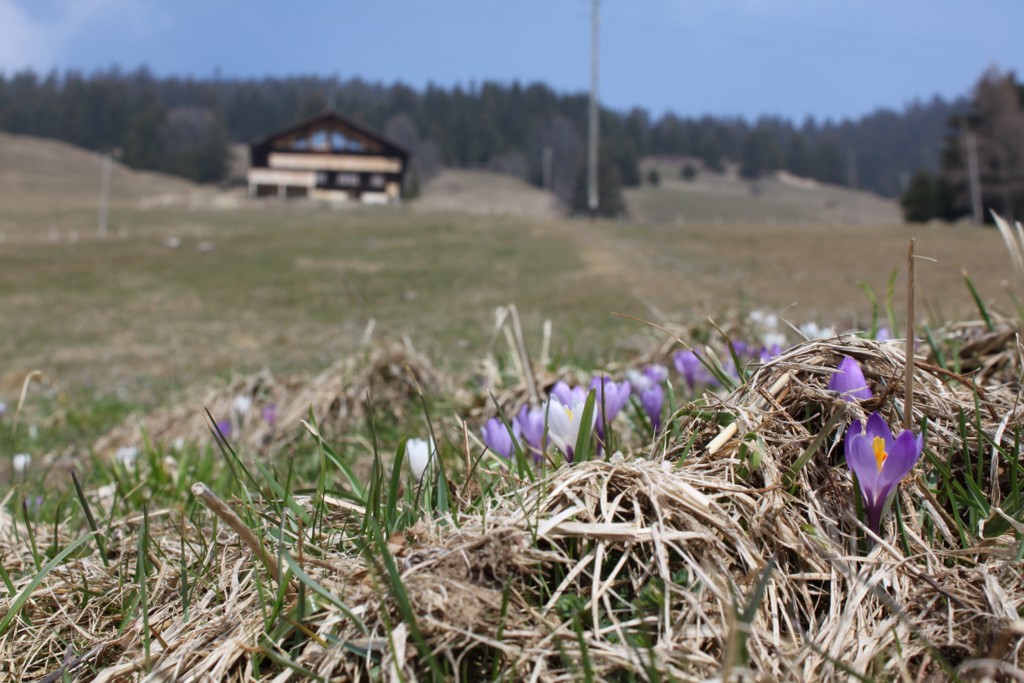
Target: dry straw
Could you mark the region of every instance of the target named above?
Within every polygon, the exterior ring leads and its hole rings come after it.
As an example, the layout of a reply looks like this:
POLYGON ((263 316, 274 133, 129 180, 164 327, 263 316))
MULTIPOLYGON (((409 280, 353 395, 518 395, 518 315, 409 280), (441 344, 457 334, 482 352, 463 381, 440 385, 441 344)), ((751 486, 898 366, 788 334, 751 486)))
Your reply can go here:
MULTIPOLYGON (((746 385, 696 412, 681 408, 677 435, 641 452, 562 468, 525 489, 517 484, 503 488, 472 513, 454 511, 438 524, 423 522, 387 540, 416 620, 407 624, 376 563, 348 549, 365 512, 350 502, 326 498, 330 537, 310 537, 303 557, 284 547, 275 552, 334 598, 311 602, 300 627, 309 638, 289 655, 298 668, 327 680, 421 680, 427 671, 414 637, 421 636, 433 654, 473 680, 489 674, 493 656, 507 679, 538 681, 576 681, 587 668, 596 681, 621 675, 678 680, 846 680, 863 671, 876 680, 1021 679, 1024 587, 1013 531, 962 547, 952 512, 939 504, 921 467, 901 486, 899 519, 892 515, 869 553, 857 539, 868 532, 854 513, 852 485, 840 451, 845 424, 877 409, 893 425, 902 421, 905 367, 902 345, 847 337, 803 343, 758 369, 746 385), (826 389, 830 375, 844 354, 859 360, 876 394, 862 406, 847 403, 826 389)), ((147 680, 246 681, 259 679, 252 653, 283 650, 265 637, 259 587, 280 570, 258 542, 241 542, 233 525, 195 528, 174 513, 157 511, 149 521, 160 557, 149 593, 152 671, 147 680), (191 586, 191 614, 184 618, 177 567, 213 567, 210 580, 191 586), (180 524, 190 543, 179 542, 180 524)), ((61 565, 33 591, 26 611, 33 624, 19 624, 0 639, 0 655, 10 670, 47 674, 32 663, 62 661, 85 680, 114 681, 138 678, 145 664, 139 620, 121 629, 114 596, 126 588, 92 556, 61 565), (66 600, 83 584, 98 596, 82 611, 66 600)), ((928 423, 928 447, 936 454, 985 451, 983 438, 1005 441, 1022 424, 1016 393, 1019 354, 1008 328, 958 325, 946 332, 962 340, 963 364, 973 363, 983 387, 917 358, 912 423, 928 423), (962 411, 973 417, 959 427, 962 411)), ((11 518, 1 518, 0 532, 6 567, 19 575, 33 560, 14 537, 11 518)), ((324 376, 296 395, 333 402, 348 391, 324 376)), ((137 545, 128 541, 109 549, 120 563, 133 563, 137 545)), ((140 520, 125 519, 114 526, 127 539, 140 520)), ((299 598, 295 581, 283 586, 289 607, 299 598)), ((272 680, 301 680, 286 669, 272 680)), ((389 390, 406 392, 405 379, 389 390)))

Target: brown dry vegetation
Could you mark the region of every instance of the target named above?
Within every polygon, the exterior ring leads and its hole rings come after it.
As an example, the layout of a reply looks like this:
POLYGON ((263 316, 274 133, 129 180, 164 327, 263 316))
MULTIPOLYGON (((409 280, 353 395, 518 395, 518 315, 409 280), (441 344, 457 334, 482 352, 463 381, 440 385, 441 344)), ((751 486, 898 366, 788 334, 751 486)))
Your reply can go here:
MULTIPOLYGON (((148 597, 148 654, 143 647, 146 625, 136 619, 121 635, 118 614, 126 590, 94 556, 68 561, 31 594, 30 625, 19 622, 0 643, 10 671, 61 673, 56 661, 90 681, 130 680, 149 670, 154 679, 254 681, 253 655, 275 652, 305 676, 333 680, 430 677, 425 651, 473 681, 499 672, 513 680, 564 681, 591 675, 596 681, 631 675, 643 680, 846 680, 853 674, 872 680, 1012 680, 1024 667, 1024 583, 1013 522, 966 545, 954 511, 940 504, 924 467, 900 488, 900 513, 873 547, 856 539, 863 528, 853 512, 851 479, 838 461, 843 423, 876 409, 894 423, 903 409, 901 346, 846 338, 801 344, 757 371, 748 384, 697 413, 678 415, 678 433, 611 458, 561 468, 532 484, 502 473, 489 497, 459 497, 456 509, 396 533, 367 554, 359 552, 362 524, 370 510, 328 495, 325 523, 304 532, 291 521, 278 522, 273 501, 253 502, 267 520, 256 524, 266 540, 281 525, 288 538, 260 568, 257 539, 243 544, 232 530, 174 510, 150 511, 154 574, 148 597), (824 388, 838 357, 856 356, 877 392, 864 407, 846 403, 824 388), (278 583, 293 629, 309 636, 290 649, 266 635, 260 596, 278 583), (190 587, 190 616, 183 611, 179 567, 206 577, 190 587), (80 610, 61 603, 84 584, 101 597, 80 610), (735 417, 736 432, 721 427, 722 416, 735 417), (276 573, 287 567, 303 571, 281 580, 276 573), (402 593, 395 592, 392 570, 401 577, 402 593), (814 457, 799 465, 812 443, 814 457)), ((982 366, 980 393, 924 361, 917 366, 914 416, 929 419, 929 450, 956 473, 965 464, 953 455, 965 449, 982 453, 1018 428, 1022 418, 1013 384, 1021 368, 1019 353, 1002 327, 992 334, 975 325, 948 331, 968 343, 964 363, 982 366), (972 410, 978 400, 980 411, 960 428, 958 411, 972 410)), ((19 571, 32 561, 10 518, 1 518, 0 533, 9 570, 19 571)), ((1009 492, 1010 483, 993 458, 993 477, 985 493, 994 503, 1009 492)), ((107 549, 118 566, 135 566, 137 544, 125 541, 107 549)), ((141 517, 117 522, 113 539, 137 537, 141 517)), ((297 496, 294 501, 310 516, 319 509, 313 497, 297 496)), ((988 524, 1002 523, 995 510, 988 524)))
MULTIPOLYGON (((995 314, 992 331, 981 323, 941 323, 976 313, 959 271, 965 266, 993 312, 1012 308, 1004 290, 1013 273, 998 233, 983 229, 744 222, 588 222, 407 207, 391 211, 270 203, 146 202, 149 190, 129 173, 112 217, 114 237, 97 239, 89 184, 69 185, 51 210, 45 185, 24 182, 20 191, 0 191, 6 241, 0 245, 0 398, 13 398, 27 371, 40 367, 55 387, 84 387, 154 405, 92 443, 62 445, 35 464, 51 499, 72 467, 95 466, 86 494, 100 517, 106 545, 102 558, 70 492, 52 507, 59 520, 29 525, 14 517, 16 486, 0 511, 0 564, 11 579, 0 600, 0 673, 13 680, 194 681, 429 679, 431 656, 467 680, 738 680, 1021 680, 1024 676, 1024 584, 1018 495, 1021 358, 1015 322, 995 314), (871 544, 851 502, 855 492, 841 456, 843 426, 875 409, 896 425, 905 409, 902 347, 845 336, 800 344, 764 366, 733 393, 681 402, 666 434, 653 440, 620 419, 622 454, 547 471, 534 482, 497 460, 483 459, 475 430, 497 402, 510 413, 530 394, 529 383, 550 386, 557 361, 598 368, 668 358, 673 342, 611 311, 707 330, 703 316, 734 323, 751 307, 777 310, 790 320, 865 326, 869 309, 860 281, 882 294, 890 271, 902 266, 909 236, 918 239, 918 291, 946 359, 921 355, 915 369, 914 423, 928 422, 928 454, 905 484, 876 544, 871 544), (385 469, 411 413, 433 411, 449 477, 450 505, 385 536, 388 511, 358 500, 337 469, 322 483, 308 473, 326 459, 300 420, 312 413, 329 445, 360 455, 350 470, 365 484, 378 433, 365 430, 369 414, 381 416, 385 469), (500 354, 477 363, 493 345, 495 306, 517 302, 531 349, 539 349, 541 320, 553 319, 555 363, 528 377, 500 354), (278 426, 234 424, 240 459, 216 459, 199 407, 224 416, 239 393, 280 409, 278 426), (876 397, 863 406, 849 405, 825 389, 833 367, 847 353, 862 362, 876 397), (156 444, 133 475, 109 467, 110 451, 147 437, 156 444), (951 505, 945 488, 975 478, 985 515, 951 505), (233 493, 224 509, 195 486, 200 478, 233 493), (244 463, 262 483, 228 485, 230 470, 244 463), (180 435, 198 446, 165 458, 167 443, 180 435), (77 539, 80 545, 46 573, 38 567, 77 539), (293 467, 308 477, 290 491, 278 490, 293 467), (49 242, 50 219, 58 222, 62 238, 49 242)), ((22 163, 49 156, 30 144, 22 163)))

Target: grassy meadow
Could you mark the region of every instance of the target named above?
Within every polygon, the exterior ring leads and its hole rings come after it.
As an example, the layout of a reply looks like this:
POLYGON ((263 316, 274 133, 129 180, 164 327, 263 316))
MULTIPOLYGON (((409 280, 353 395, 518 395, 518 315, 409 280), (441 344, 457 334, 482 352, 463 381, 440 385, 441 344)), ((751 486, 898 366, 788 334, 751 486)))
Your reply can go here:
MULTIPOLYGON (((488 213, 486 195, 469 193, 396 208, 333 207, 303 203, 259 202, 182 184, 162 195, 127 172, 116 185, 108 236, 98 237, 90 183, 59 180, 60 148, 26 144, 20 166, 54 174, 61 190, 0 164, 13 181, 0 191, 0 401, 0 679, 21 681, 574 680, 1012 680, 1024 667, 1024 538, 1018 280, 998 231, 966 227, 854 224, 849 196, 732 188, 700 195, 674 180, 634 191, 637 219, 579 222, 541 211, 488 213), (844 460, 844 435, 875 411, 896 432, 905 420, 925 444, 877 530, 864 523, 862 499, 844 460), (585 388, 568 417, 596 426, 531 450, 521 408, 534 409, 547 436, 557 432, 548 394, 558 380, 585 388), (874 339, 878 325, 904 325, 906 250, 916 239, 918 354, 908 399, 904 344, 874 339), (635 385, 619 416, 596 418, 601 398, 587 383, 603 372, 635 385), (829 384, 843 356, 858 360, 873 396, 848 403, 829 384), (689 345, 701 353, 703 378, 691 386, 675 355, 689 345), (510 437, 506 453, 481 431, 490 418, 510 437), (515 303, 522 323, 496 327, 496 308, 515 303), (812 322, 838 332, 807 340, 794 328, 812 322), (756 355, 766 331, 785 338, 776 353, 756 355), (731 350, 725 335, 751 343, 753 352, 731 350)), ((860 217, 892 211, 861 196, 860 217)), ((74 157, 86 174, 96 161, 74 157)))
POLYGON ((921 301, 933 324, 971 313, 974 306, 959 270, 964 266, 989 304, 1008 314, 1014 310, 1005 290, 1014 275, 996 231, 944 227, 841 227, 802 225, 621 223, 382 210, 269 205, 231 209, 123 209, 112 212, 110 237, 98 239, 85 219, 77 242, 70 243, 66 227, 52 243, 45 223, 9 234, 0 254, 0 314, 7 327, 0 345, 0 394, 11 400, 26 372, 38 369, 57 384, 111 393, 126 385, 139 401, 240 370, 315 371, 357 348, 371 319, 378 334, 405 335, 442 365, 464 369, 487 350, 494 332, 494 308, 513 302, 519 307, 530 347, 539 347, 543 320, 553 321, 553 354, 561 361, 590 365, 616 359, 619 347, 634 348, 652 338, 643 325, 611 316, 613 311, 656 322, 698 323, 759 308, 777 311, 796 324, 811 321, 844 329, 865 325, 872 306, 859 285, 863 282, 883 298, 891 272, 902 267, 908 238, 916 237, 918 253, 936 260, 919 265, 921 301))

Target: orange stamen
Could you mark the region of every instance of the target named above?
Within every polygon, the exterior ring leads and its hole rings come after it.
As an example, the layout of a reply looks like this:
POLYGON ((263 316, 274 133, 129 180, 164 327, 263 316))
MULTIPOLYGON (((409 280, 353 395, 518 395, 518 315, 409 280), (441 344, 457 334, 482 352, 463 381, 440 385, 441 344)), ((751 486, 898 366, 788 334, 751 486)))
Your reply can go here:
POLYGON ((883 438, 875 436, 872 443, 878 470, 881 471, 884 463, 888 456, 887 452, 885 450, 885 442, 883 438))

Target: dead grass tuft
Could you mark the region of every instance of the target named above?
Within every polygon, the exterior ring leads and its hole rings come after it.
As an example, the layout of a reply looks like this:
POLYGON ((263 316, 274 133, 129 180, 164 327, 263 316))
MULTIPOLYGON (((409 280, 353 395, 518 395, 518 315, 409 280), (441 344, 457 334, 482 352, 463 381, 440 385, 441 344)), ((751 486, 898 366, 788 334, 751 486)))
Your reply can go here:
POLYGON ((95 452, 111 454, 120 446, 141 445, 145 435, 152 442, 168 445, 180 438, 188 442, 206 442, 212 438, 204 410, 209 410, 215 421, 227 420, 231 426, 230 442, 252 453, 266 453, 278 449, 296 438, 295 426, 312 412, 326 438, 345 434, 365 421, 368 402, 375 414, 400 421, 406 417, 405 410, 420 393, 426 396, 454 396, 453 383, 407 342, 376 344, 365 351, 340 360, 312 379, 277 379, 268 371, 239 378, 175 406, 147 415, 135 415, 123 425, 100 438, 94 445, 95 452), (235 402, 239 395, 251 399, 251 407, 242 415, 235 409, 235 402), (271 423, 263 418, 262 410, 274 406, 277 418, 271 423))
MULTIPOLYGON (((613 678, 619 675, 680 680, 848 680, 854 673, 878 680, 1020 679, 1024 670, 1024 580, 1013 529, 993 536, 970 530, 977 543, 963 544, 953 511, 938 501, 922 467, 900 488, 899 507, 870 551, 851 502, 854 491, 840 451, 846 424, 876 409, 894 426, 902 421, 903 346, 844 337, 803 343, 756 370, 747 385, 705 406, 684 406, 675 419, 677 434, 640 453, 566 466, 533 484, 509 480, 475 508, 419 523, 386 540, 415 618, 405 619, 380 553, 359 551, 356 529, 367 512, 349 502, 327 499, 330 529, 305 541, 302 552, 282 547, 311 578, 350 608, 366 630, 331 601, 313 599, 293 581, 286 585, 287 620, 306 638, 297 646, 265 629, 260 599, 272 585, 249 552, 227 528, 193 523, 174 512, 152 513, 152 533, 159 544, 150 594, 151 680, 255 680, 264 674, 253 667, 262 652, 289 658, 295 668, 331 680, 383 678, 417 680, 429 673, 416 640, 468 681, 503 673, 508 679, 542 681, 613 678), (845 403, 826 389, 831 372, 844 354, 859 360, 876 395, 862 406, 845 403), (191 586, 187 620, 181 596, 180 567, 205 577, 191 586)), ((146 667, 140 619, 123 626, 103 595, 129 590, 92 556, 56 568, 32 594, 25 612, 32 624, 18 622, 0 641, 1 657, 34 677, 54 671, 37 663, 65 660, 68 671, 103 682, 135 677, 146 667), (68 600, 84 584, 96 596, 83 608, 68 600)), ((927 421, 929 450, 956 472, 963 449, 983 455, 1021 424, 1015 385, 1006 384, 1019 367, 1013 334, 959 328, 950 333, 963 335, 981 385, 920 358, 915 365, 914 422, 927 421)), ((239 388, 278 401, 283 421, 305 418, 306 406, 339 429, 358 412, 366 391, 379 391, 382 378, 420 373, 394 391, 437 388, 443 380, 415 356, 393 348, 360 361, 342 363, 294 394, 268 380, 211 394, 210 408, 226 408, 239 388)), ((20 575, 32 562, 24 544, 13 543, 10 518, 2 518, 0 532, 7 570, 20 575)), ((127 541, 109 552, 122 566, 135 563, 136 543, 127 541)), ((175 417, 146 423, 153 437, 169 439, 175 417)), ((132 538, 139 519, 120 521, 122 538, 132 538)), ((994 502, 1007 493, 995 465, 994 502)), ((267 514, 266 535, 280 525, 267 514)))

